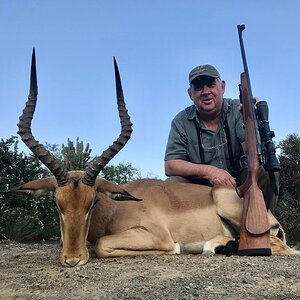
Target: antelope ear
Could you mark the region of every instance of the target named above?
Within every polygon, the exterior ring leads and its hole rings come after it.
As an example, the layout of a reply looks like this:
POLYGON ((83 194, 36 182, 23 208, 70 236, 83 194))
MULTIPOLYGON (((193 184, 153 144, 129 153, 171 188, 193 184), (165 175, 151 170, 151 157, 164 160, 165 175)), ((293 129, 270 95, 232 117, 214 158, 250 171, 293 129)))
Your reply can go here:
POLYGON ((46 178, 31 181, 20 186, 6 191, 0 191, 3 193, 11 193, 30 196, 37 196, 47 192, 50 192, 55 190, 57 186, 56 180, 54 176, 46 178))
POLYGON ((133 196, 124 189, 118 185, 99 177, 98 176, 95 184, 97 192, 100 192, 106 195, 112 199, 118 201, 124 201, 129 200, 138 201, 142 201, 142 199, 139 199, 133 196))

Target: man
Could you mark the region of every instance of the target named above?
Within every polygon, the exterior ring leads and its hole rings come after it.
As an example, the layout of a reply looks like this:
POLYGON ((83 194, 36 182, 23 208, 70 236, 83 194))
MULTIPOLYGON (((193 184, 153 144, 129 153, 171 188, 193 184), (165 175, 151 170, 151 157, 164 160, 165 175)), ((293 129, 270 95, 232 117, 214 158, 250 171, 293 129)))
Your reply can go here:
MULTIPOLYGON (((221 79, 219 72, 212 65, 202 65, 193 69, 189 75, 189 83, 188 94, 194 104, 182 111, 173 119, 166 149, 165 158, 165 174, 169 176, 168 180, 179 182, 188 182, 209 185, 213 186, 218 184, 227 185, 235 187, 240 185, 245 181, 247 174, 247 167, 243 150, 245 138, 242 115, 240 111, 240 100, 224 99, 223 97, 225 90, 225 81, 221 79)), ((267 207, 274 213, 276 201, 274 193, 274 187, 271 186, 269 176, 262 168, 260 174, 258 183, 263 192, 267 207)))

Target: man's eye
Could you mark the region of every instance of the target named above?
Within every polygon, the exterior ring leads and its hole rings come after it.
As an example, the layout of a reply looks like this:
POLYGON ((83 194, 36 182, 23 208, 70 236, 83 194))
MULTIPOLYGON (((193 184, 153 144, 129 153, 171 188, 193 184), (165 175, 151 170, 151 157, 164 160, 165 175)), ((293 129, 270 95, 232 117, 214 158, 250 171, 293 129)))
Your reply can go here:
POLYGON ((196 86, 193 88, 197 91, 199 91, 203 89, 203 86, 196 86))

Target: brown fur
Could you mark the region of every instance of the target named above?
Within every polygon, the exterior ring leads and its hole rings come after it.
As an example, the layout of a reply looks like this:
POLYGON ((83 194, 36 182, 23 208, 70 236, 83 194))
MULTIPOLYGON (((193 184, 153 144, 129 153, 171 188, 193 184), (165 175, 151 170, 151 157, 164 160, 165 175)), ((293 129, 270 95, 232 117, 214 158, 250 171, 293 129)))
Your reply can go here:
POLYGON ((271 235, 270 238, 272 253, 274 255, 291 255, 295 254, 295 251, 284 243, 282 240, 277 237, 273 235, 271 235))
MULTIPOLYGON (((14 191, 34 194, 49 191, 54 191, 60 213, 63 248, 61 252, 61 263, 66 266, 72 266, 84 264, 88 261, 89 255, 86 245, 87 240, 95 243, 95 250, 99 257, 112 257, 171 253, 169 254, 180 253, 180 247, 190 253, 202 253, 206 255, 214 254, 216 246, 224 245, 234 238, 239 230, 242 208, 242 200, 237 195, 233 188, 219 186, 212 188, 204 186, 185 183, 171 183, 159 180, 150 179, 138 180, 119 186, 98 177, 94 187, 89 186, 82 183, 80 179, 83 172, 77 171, 69 172, 70 180, 69 184, 63 187, 58 187, 53 177, 46 179, 36 180, 23 185, 14 191), (131 201, 117 201, 111 199, 119 199, 131 201), (143 201, 132 201, 141 199, 143 201)), ((287 255, 292 253, 285 244, 285 240, 280 244, 278 238, 271 238, 273 252, 287 255)), ((279 231, 280 226, 277 220, 270 214, 269 221, 272 228, 271 232, 275 237, 279 231)))

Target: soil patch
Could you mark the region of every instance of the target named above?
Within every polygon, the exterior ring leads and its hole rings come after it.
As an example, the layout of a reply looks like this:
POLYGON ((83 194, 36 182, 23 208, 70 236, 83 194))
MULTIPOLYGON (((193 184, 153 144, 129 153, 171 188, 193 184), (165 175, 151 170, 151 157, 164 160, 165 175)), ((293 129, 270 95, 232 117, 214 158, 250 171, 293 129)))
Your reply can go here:
POLYGON ((235 256, 227 257, 222 255, 206 258, 199 255, 171 255, 110 258, 98 259, 90 248, 91 257, 89 262, 83 266, 71 268, 62 267, 59 263, 59 257, 60 247, 58 242, 28 243, 17 243, 6 241, 0 241, 0 299, 143 299, 275 299, 300 299, 300 256, 243 257, 235 256))

